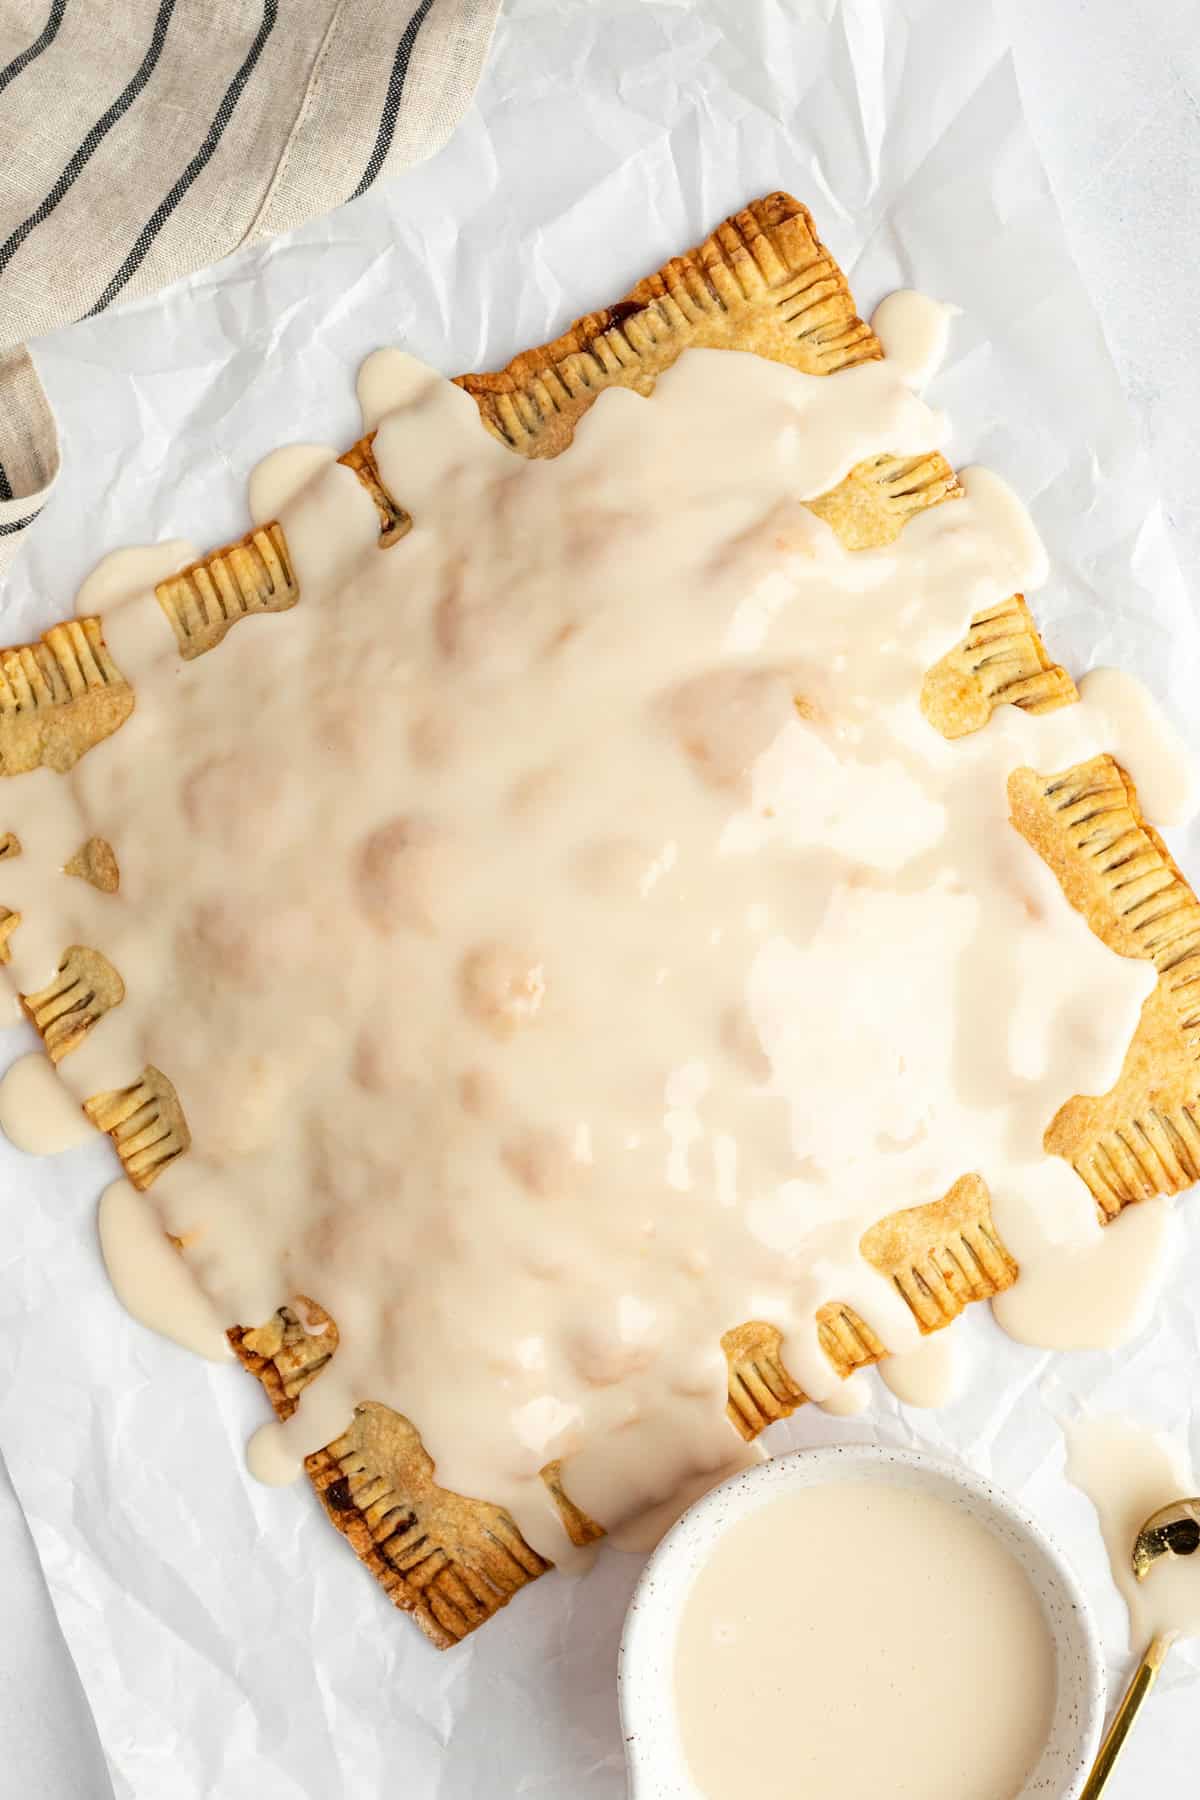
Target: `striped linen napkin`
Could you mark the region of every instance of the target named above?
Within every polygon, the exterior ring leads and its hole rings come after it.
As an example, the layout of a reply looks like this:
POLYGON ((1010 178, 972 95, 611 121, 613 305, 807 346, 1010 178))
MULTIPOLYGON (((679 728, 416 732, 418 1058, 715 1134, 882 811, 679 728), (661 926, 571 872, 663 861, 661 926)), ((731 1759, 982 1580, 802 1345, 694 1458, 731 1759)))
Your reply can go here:
POLYGON ((49 495, 60 462, 54 419, 24 344, 44 332, 158 288, 245 245, 292 229, 366 191, 376 180, 431 155, 446 141, 467 107, 483 67, 501 0, 0 0, 0 572, 49 495))

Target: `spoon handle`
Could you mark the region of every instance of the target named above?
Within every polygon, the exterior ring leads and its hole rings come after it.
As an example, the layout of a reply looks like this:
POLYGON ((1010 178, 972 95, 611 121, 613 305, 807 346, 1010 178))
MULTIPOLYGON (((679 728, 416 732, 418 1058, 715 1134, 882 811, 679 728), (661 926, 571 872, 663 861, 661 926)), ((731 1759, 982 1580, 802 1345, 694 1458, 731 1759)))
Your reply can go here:
POLYGON ((1097 1754, 1092 1770, 1080 1795, 1080 1800, 1097 1800, 1106 1787, 1139 1710, 1154 1684, 1172 1642, 1173 1634, 1167 1633, 1155 1637, 1146 1650, 1125 1692, 1097 1754))

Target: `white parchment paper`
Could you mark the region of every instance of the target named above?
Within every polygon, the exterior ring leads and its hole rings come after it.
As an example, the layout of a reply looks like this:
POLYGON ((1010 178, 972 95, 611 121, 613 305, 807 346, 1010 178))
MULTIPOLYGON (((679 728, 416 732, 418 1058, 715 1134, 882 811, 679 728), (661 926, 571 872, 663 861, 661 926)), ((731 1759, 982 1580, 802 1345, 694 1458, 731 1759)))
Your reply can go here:
MULTIPOLYGON (((215 545, 245 528, 245 477, 258 456, 293 438, 349 444, 359 431, 352 384, 359 361, 381 343, 400 343, 447 371, 492 366, 605 300, 750 197, 781 185, 806 198, 866 311, 891 287, 914 284, 965 309, 932 398, 954 414, 956 460, 989 462, 1024 495, 1049 546, 1055 574, 1036 604, 1050 644, 1074 672, 1114 659, 1142 674, 1182 722, 1200 689, 1200 623, 1179 571, 1188 547, 1158 498, 1165 474, 1184 533, 1193 525, 1176 456, 1186 430, 1170 389, 1195 380, 1177 341, 1158 360, 1120 333, 1127 398, 1100 325, 1122 315, 1147 272, 1104 264, 1100 227, 1083 244, 1094 304, 1069 247, 1034 135, 1083 194, 1114 171, 1082 169, 1062 145, 1116 142, 1085 124, 1098 81, 1116 109, 1118 151, 1152 128, 1151 105, 1185 106, 1176 89, 1136 98, 1113 59, 1100 70, 1080 12, 1061 25, 1061 81, 1042 55, 1024 109, 1012 44, 1049 43, 1034 6, 883 0, 757 5, 738 0, 510 0, 476 106, 441 157, 301 234, 236 258, 164 295, 45 341, 36 357, 63 426, 65 473, 0 606, 2 641, 15 641, 71 609, 76 586, 103 550, 171 535, 215 545)), ((304 1492, 260 1489, 244 1474, 240 1448, 266 1404, 240 1370, 214 1370, 136 1327, 111 1298, 95 1246, 94 1200, 116 1165, 102 1140, 49 1163, 0 1148, 0 1439, 101 1734, 118 1800, 270 1800, 392 1793, 438 1800, 615 1800, 624 1790, 613 1668, 620 1620, 640 1562, 611 1551, 583 1581, 544 1578, 462 1649, 440 1656, 385 1601, 304 1492)), ((1064 1484, 1056 1411, 1125 1409, 1200 1444, 1192 1397, 1200 1343, 1200 1207, 1182 1207, 1176 1271, 1149 1330, 1122 1355, 1046 1356, 1011 1344, 977 1308, 958 1325, 973 1363, 967 1394, 938 1416, 903 1411, 878 1382, 868 1415, 836 1422, 811 1409, 772 1434, 774 1447, 868 1437, 955 1454, 1012 1489, 1068 1544, 1096 1604, 1115 1673, 1125 1668, 1124 1622, 1088 1505, 1064 1484)), ((1115 1793, 1184 1792, 1199 1744, 1195 1658, 1175 1657, 1115 1793)), ((6 1579, 4 1632, 37 1629, 6 1579)), ((32 1048, 31 1033, 0 1033, 0 1057, 32 1048)), ((1175 29, 1178 8, 1121 16, 1175 29)), ((1200 840, 1180 850, 1200 878, 1200 840)))

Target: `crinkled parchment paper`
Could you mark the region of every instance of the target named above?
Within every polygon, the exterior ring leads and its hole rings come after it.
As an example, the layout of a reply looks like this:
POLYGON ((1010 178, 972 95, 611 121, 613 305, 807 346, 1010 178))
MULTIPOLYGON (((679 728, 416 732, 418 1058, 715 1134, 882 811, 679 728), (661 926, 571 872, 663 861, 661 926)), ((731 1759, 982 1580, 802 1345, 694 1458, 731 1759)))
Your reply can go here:
MULTIPOLYGON (((1200 629, 1179 572, 1180 543, 1159 500, 1162 476, 1186 513, 1178 453, 1196 431, 1172 397, 1193 376, 1169 308, 1157 363, 1128 321, 1158 284, 1133 252, 1148 234, 1167 276, 1190 220, 1128 218, 1125 266, 1105 261, 1103 232, 1081 242, 1095 308, 1066 238, 1034 137, 1055 150, 1078 217, 1099 217, 1110 186, 1134 210, 1127 172, 1159 109, 1187 110, 1178 84, 1148 96, 1123 52, 1099 67, 1097 42, 1118 41, 1115 6, 1047 27, 1029 5, 1006 19, 975 3, 708 4, 511 0, 477 104, 443 155, 298 236, 241 256, 167 294, 46 340, 36 357, 63 425, 65 474, 3 597, 2 639, 13 642, 71 608, 76 585, 104 550, 173 535, 215 545, 245 528, 244 478, 258 456, 294 438, 348 445, 358 433, 352 381, 361 358, 382 343, 401 343, 448 372, 494 365, 606 299, 750 197, 780 185, 807 199, 866 311, 893 286, 912 283, 964 308, 932 397, 954 414, 957 459, 987 461, 1024 495, 1050 547, 1055 575, 1036 603, 1050 643, 1073 670, 1114 659, 1144 675, 1182 721, 1200 688, 1200 629), (1116 330, 1134 399, 1125 394, 1099 320, 1116 330), (1032 74, 1025 109, 1007 31, 1017 35, 1032 74), (1148 426, 1160 468, 1140 444, 1148 426)), ((245 1476, 240 1448, 266 1406, 248 1377, 200 1363, 127 1320, 108 1290, 96 1248, 93 1202, 116 1163, 102 1140, 49 1163, 0 1147, 0 1438, 123 1800, 264 1800, 392 1793, 436 1800, 613 1800, 624 1791, 613 1672, 619 1625, 640 1561, 610 1551, 583 1581, 544 1578, 461 1650, 440 1656, 389 1606, 302 1490, 264 1490, 245 1476)), ((811 1409, 773 1433, 773 1447, 869 1436, 956 1454, 1013 1490, 1069 1544, 1098 1607, 1115 1669, 1124 1662, 1124 1624, 1087 1502, 1065 1486, 1055 1411, 1127 1409, 1194 1439, 1191 1392, 1200 1328, 1200 1204, 1179 1209, 1177 1268, 1150 1329, 1122 1355, 1045 1356, 1007 1341, 978 1309, 958 1326, 973 1367, 966 1395, 939 1416, 902 1411, 878 1382, 864 1418, 837 1422, 811 1409)), ((1178 1656, 1117 1791, 1184 1791, 1197 1753, 1195 1663, 1178 1656)), ((1120 31, 1178 29, 1182 12, 1122 6, 1120 31)), ((35 1643, 39 1627, 4 1582, 6 1641, 35 1643)), ((32 1046, 16 1026, 1 1039, 5 1058, 32 1046)))

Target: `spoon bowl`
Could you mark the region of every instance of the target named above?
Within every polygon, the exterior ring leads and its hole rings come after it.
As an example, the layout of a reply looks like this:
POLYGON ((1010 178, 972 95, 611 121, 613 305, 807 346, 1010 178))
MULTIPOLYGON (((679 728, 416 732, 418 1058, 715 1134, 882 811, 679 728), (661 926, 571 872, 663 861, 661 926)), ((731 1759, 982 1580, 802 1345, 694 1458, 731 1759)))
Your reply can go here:
POLYGON ((1135 1541, 1131 1559, 1133 1571, 1139 1583, 1146 1579, 1156 1562, 1166 1556, 1190 1556, 1200 1547, 1200 1496, 1178 1500, 1159 1509, 1143 1522, 1135 1541))

